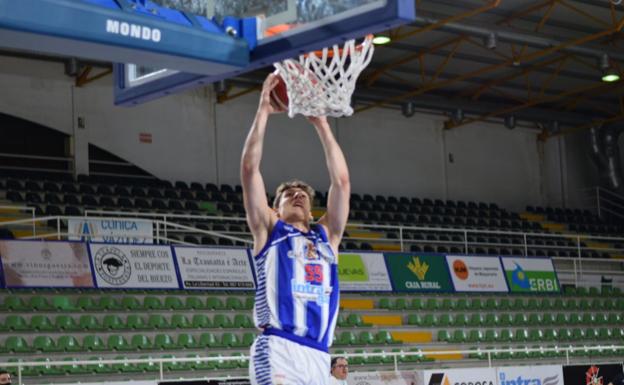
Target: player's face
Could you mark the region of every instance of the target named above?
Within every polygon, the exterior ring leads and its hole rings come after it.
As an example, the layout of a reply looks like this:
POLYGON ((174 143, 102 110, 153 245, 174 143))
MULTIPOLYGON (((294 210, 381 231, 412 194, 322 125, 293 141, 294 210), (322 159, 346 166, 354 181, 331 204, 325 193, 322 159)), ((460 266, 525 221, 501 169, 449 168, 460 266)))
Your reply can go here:
POLYGON ((337 359, 336 363, 332 369, 332 375, 336 378, 340 380, 346 380, 348 373, 348 363, 346 359, 337 359))
POLYGON ((4 374, 0 374, 0 385, 4 385, 11 384, 11 378, 10 374, 6 373, 2 373, 4 374))
POLYGON ((281 219, 287 221, 307 221, 311 219, 311 208, 310 199, 307 193, 302 188, 293 187, 283 192, 281 197, 278 211, 281 219))

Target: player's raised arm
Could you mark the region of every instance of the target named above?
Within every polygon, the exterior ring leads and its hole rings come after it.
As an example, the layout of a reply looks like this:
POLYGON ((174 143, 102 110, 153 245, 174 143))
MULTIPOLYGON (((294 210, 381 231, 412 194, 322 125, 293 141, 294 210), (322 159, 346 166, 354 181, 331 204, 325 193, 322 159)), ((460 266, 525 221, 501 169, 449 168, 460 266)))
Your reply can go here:
POLYGON ((348 219, 349 211, 350 189, 350 179, 347 164, 343 153, 335 138, 325 117, 309 118, 309 119, 316 129, 323 147, 330 178, 330 185, 327 202, 327 213, 318 221, 327 228, 329 240, 332 247, 337 256, 339 246, 348 219))
POLYGON ((278 82, 275 75, 271 74, 266 79, 262 88, 258 109, 254 120, 245 142, 242 154, 240 170, 241 182, 243 190, 243 199, 247 217, 247 221, 254 238, 254 254, 260 251, 267 239, 270 229, 274 222, 275 215, 268 205, 264 183, 260 170, 260 165, 262 157, 263 145, 268 117, 271 113, 279 112, 274 109, 270 101, 270 93, 278 82))

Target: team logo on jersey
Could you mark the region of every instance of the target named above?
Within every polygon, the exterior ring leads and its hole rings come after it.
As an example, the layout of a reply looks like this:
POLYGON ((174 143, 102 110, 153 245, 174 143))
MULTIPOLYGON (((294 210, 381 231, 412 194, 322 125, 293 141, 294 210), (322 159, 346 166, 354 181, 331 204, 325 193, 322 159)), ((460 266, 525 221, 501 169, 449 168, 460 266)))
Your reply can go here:
POLYGON ((330 295, 332 291, 332 287, 325 287, 321 285, 316 285, 309 282, 302 283, 298 283, 295 279, 291 279, 291 290, 294 296, 309 301, 315 301, 319 306, 330 303, 330 295))

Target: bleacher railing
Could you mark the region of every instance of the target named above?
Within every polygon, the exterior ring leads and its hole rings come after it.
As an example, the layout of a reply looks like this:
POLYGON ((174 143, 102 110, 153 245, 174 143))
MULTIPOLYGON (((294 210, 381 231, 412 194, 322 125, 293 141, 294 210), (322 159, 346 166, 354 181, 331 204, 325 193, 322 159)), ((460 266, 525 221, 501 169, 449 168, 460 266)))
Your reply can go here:
MULTIPOLYGON (((478 363, 487 361, 487 367, 491 367, 496 362, 503 362, 507 365, 516 357, 525 364, 528 360, 521 356, 536 353, 545 357, 551 354, 552 361, 567 365, 571 364, 571 357, 575 356, 586 361, 592 358, 594 352, 598 356, 603 356, 605 352, 612 352, 621 355, 624 350, 624 345, 599 345, 591 346, 585 345, 583 346, 570 346, 560 347, 556 346, 523 347, 461 349, 453 350, 418 350, 387 352, 340 353, 348 359, 359 358, 366 359, 376 357, 387 360, 391 358, 394 371, 404 368, 425 368, 438 365, 440 362, 423 360, 424 356, 430 358, 439 355, 447 355, 452 354, 472 358, 471 360, 456 360, 456 364, 463 361, 466 367, 484 367, 478 363), (407 357, 414 357, 417 362, 405 362, 407 357), (506 358, 496 358, 500 354, 504 354, 506 358)), ((69 366, 74 367, 80 366, 85 367, 108 365, 135 365, 139 364, 158 365, 158 380, 164 380, 167 364, 179 364, 213 362, 234 361, 245 363, 249 363, 250 355, 232 355, 231 356, 193 357, 133 358, 89 360, 41 361, 7 362, 2 364, 4 368, 16 368, 17 384, 23 385, 24 369, 43 367, 47 368, 56 367, 65 368, 69 366)), ((75 377, 100 376, 100 374, 95 372, 91 374, 74 374, 75 377)), ((383 365, 383 363, 374 363, 373 365, 383 365)), ((241 378, 240 374, 232 377, 241 378)), ((537 357, 535 361, 542 360, 537 357)))

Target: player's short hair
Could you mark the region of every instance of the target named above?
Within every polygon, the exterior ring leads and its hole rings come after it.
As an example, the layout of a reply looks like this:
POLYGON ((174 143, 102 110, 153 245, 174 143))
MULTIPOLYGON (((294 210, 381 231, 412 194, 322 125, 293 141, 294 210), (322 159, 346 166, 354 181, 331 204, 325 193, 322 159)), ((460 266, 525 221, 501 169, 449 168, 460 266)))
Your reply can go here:
POLYGON ((336 356, 331 359, 330 369, 333 369, 336 365, 338 360, 342 359, 346 360, 346 357, 342 356, 336 356))
POLYGON ((273 208, 277 209, 282 196, 284 192, 292 188, 299 188, 305 191, 308 195, 310 202, 311 207, 313 204, 315 193, 314 189, 308 184, 300 180, 294 180, 284 182, 279 185, 276 190, 275 197, 273 201, 273 208))

